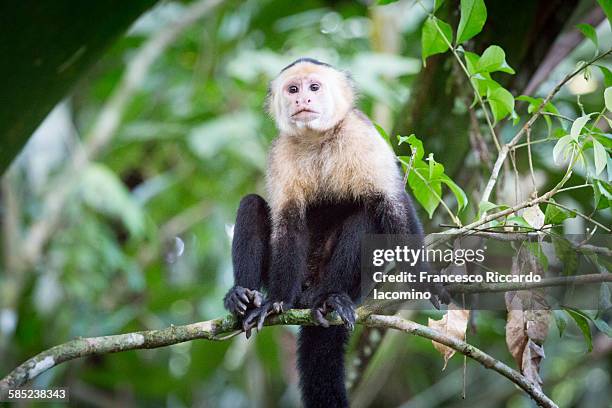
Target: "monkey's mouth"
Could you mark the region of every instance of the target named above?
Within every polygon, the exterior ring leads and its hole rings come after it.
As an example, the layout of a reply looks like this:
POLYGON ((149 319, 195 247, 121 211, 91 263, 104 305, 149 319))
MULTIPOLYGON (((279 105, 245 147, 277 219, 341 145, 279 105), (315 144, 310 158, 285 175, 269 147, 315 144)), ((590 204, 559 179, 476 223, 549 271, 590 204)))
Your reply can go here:
POLYGON ((294 118, 310 118, 315 116, 319 114, 318 112, 308 109, 304 108, 297 111, 291 115, 294 118))

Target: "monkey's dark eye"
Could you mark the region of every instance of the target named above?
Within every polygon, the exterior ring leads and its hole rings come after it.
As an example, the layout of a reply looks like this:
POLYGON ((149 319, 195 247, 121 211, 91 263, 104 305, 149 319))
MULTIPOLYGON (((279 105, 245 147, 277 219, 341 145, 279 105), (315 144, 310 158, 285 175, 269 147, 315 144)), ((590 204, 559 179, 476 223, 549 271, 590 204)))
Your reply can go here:
POLYGON ((292 94, 299 92, 298 91, 298 87, 294 85, 290 86, 289 85, 288 92, 292 94))
POLYGON ((320 85, 315 83, 314 83, 310 85, 310 90, 314 92, 318 91, 320 89, 320 85))

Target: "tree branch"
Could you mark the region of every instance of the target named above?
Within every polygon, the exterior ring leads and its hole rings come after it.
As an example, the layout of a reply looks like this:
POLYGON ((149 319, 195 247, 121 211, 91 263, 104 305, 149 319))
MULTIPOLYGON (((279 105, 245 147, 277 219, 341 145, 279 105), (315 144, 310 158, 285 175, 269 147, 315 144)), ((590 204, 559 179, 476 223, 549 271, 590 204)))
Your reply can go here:
MULTIPOLYGON (((77 358, 132 350, 157 348, 198 339, 218 341, 229 339, 240 333, 241 329, 234 317, 230 315, 221 318, 180 326, 171 326, 165 329, 144 331, 115 335, 87 338, 78 338, 44 351, 24 362, 0 381, 0 401, 8 389, 22 386, 42 373, 60 364, 77 358)), ((521 387, 543 406, 556 406, 543 404, 548 400, 544 394, 532 392, 536 389, 525 377, 475 347, 429 328, 398 317, 372 314, 378 310, 382 310, 377 304, 360 307, 357 311, 357 323, 370 327, 383 328, 392 328, 430 339, 450 347, 507 377, 521 387)), ((578 276, 547 278, 535 283, 455 284, 445 286, 449 293, 477 293, 522 290, 571 284, 586 284, 612 282, 612 274, 590 274, 578 276)), ((313 325, 309 309, 292 309, 280 315, 272 317, 266 321, 266 325, 313 325)), ((331 324, 342 324, 338 318, 330 318, 331 324)))
POLYGON ((509 152, 514 146, 531 127, 537 119, 542 113, 546 106, 564 85, 590 65, 612 53, 612 49, 610 49, 580 66, 579 68, 567 75, 556 85, 544 99, 537 110, 508 143, 502 146, 497 159, 494 165, 493 170, 485 188, 481 201, 489 201, 493 188, 497 181, 500 170, 509 152))
POLYGON ((502 292, 522 290, 528 290, 545 287, 572 285, 590 284, 597 283, 612 282, 612 274, 602 274, 596 273, 592 274, 560 277, 543 278, 538 282, 519 282, 497 283, 473 283, 468 285, 464 284, 450 284, 444 288, 450 293, 481 293, 502 292))
MULTIPOLYGON (((0 381, 0 399, 6 395, 9 389, 22 386, 42 373, 64 362, 83 357, 132 350, 157 348, 197 339, 220 340, 226 339, 222 335, 238 331, 238 323, 232 315, 221 318, 180 326, 171 326, 166 329, 135 332, 117 335, 88 338, 78 338, 45 351, 28 360, 15 369, 0 381)), ((391 328, 429 339, 447 346, 475 360, 487 368, 495 371, 507 378, 521 388, 542 407, 556 407, 558 406, 525 377, 502 362, 473 346, 433 329, 396 316, 375 315, 362 306, 357 311, 357 322, 365 326, 381 328, 391 328)), ((295 309, 269 319, 265 325, 312 325, 313 323, 309 310, 295 309)), ((340 319, 330 319, 331 324, 341 324, 340 319)))

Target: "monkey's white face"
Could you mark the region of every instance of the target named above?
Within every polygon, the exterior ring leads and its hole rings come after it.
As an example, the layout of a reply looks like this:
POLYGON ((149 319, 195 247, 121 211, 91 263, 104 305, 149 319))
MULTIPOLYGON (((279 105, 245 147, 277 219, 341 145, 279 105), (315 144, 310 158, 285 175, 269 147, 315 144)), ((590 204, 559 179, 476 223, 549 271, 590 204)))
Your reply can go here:
POLYGON ((271 85, 272 92, 269 103, 269 108, 281 132, 294 135, 300 134, 304 131, 324 132, 334 127, 346 114, 352 105, 354 97, 347 79, 343 74, 330 67, 322 66, 306 63, 301 63, 284 71, 271 85))
POLYGON ((299 127, 311 127, 315 129, 324 122, 326 122, 329 112, 333 112, 333 99, 323 83, 322 78, 314 74, 291 77, 282 85, 284 105, 289 121, 299 127))

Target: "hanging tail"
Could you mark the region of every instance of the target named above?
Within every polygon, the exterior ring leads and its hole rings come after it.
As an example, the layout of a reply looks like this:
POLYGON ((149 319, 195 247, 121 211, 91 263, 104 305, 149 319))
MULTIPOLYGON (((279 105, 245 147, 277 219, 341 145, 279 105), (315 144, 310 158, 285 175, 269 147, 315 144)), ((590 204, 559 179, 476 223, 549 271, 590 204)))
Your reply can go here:
POLYGON ((315 326, 301 327, 298 342, 298 368, 300 375, 300 384, 304 408, 343 408, 348 407, 348 402, 345 385, 344 356, 348 335, 347 329, 342 326, 333 326, 326 328, 315 326))

